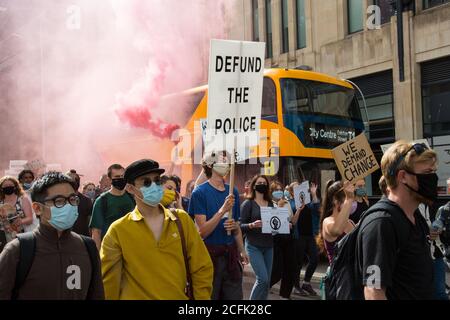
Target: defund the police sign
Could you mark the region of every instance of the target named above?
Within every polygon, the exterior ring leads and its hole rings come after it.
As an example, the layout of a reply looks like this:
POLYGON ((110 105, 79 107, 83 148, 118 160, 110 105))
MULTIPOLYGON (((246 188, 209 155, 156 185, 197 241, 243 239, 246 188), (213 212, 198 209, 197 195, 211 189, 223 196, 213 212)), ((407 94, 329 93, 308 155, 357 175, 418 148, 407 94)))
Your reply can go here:
POLYGON ((365 135, 360 133, 356 138, 341 145, 332 150, 333 156, 340 172, 343 180, 346 180, 350 182, 355 182, 360 179, 362 179, 379 169, 379 166, 365 135))
MULTIPOLYGON (((225 150, 231 153, 258 145, 258 138, 260 125, 264 69, 265 43, 216 40, 212 40, 210 57, 208 99, 207 124, 205 150, 225 150)), ((238 157, 243 159, 243 154, 238 157)))

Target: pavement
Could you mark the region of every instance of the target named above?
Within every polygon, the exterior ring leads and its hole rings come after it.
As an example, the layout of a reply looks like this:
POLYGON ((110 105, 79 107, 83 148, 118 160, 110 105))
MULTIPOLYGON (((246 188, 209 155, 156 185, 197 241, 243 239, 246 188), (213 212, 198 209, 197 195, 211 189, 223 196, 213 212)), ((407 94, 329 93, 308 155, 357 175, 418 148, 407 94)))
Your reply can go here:
MULTIPOLYGON (((308 301, 317 300, 321 300, 320 295, 320 281, 325 274, 328 264, 319 264, 315 272, 311 281, 312 288, 317 292, 317 296, 301 296, 295 293, 294 289, 291 295, 291 300, 304 300, 308 301)), ((253 286, 255 282, 255 275, 251 265, 247 265, 244 267, 243 278, 243 285, 244 299, 248 301, 253 286)), ((270 289, 268 300, 281 300, 281 297, 279 295, 280 285, 280 281, 270 289)), ((302 269, 301 276, 302 280, 304 276, 305 268, 302 269)))
MULTIPOLYGON (((294 289, 291 295, 291 300, 304 300, 308 301, 317 300, 321 300, 320 295, 320 281, 325 275, 328 264, 321 262, 318 266, 315 272, 311 281, 311 285, 318 295, 316 296, 301 296, 295 293, 294 289)), ((250 264, 245 266, 244 265, 243 280, 243 284, 244 300, 248 300, 253 286, 256 280, 254 272, 250 264)), ((280 295, 279 297, 280 282, 272 287, 268 296, 268 300, 281 300, 280 295)), ((450 284, 450 272, 447 268, 446 279, 447 284, 450 284)), ((302 269, 301 275, 301 279, 305 278, 304 277, 305 268, 302 269)))

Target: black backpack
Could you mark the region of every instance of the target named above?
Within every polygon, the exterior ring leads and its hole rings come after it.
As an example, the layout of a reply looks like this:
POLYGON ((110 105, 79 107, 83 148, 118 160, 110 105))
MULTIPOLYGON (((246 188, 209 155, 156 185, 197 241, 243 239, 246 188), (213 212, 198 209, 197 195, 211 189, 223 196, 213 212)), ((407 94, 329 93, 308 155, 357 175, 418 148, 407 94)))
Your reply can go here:
MULTIPOLYGON (((16 268, 16 274, 15 285, 13 290, 11 300, 17 300, 20 288, 23 286, 33 263, 34 258, 36 249, 36 240, 35 236, 33 232, 29 232, 16 235, 20 244, 20 252, 19 261, 16 268)), ((93 289, 93 279, 92 275, 100 268, 97 258, 98 258, 98 253, 95 242, 90 238, 83 235, 80 235, 85 245, 88 252, 92 268, 91 278, 89 287, 88 292, 88 297, 93 289)))
MULTIPOLYGON (((330 270, 324 278, 325 296, 325 300, 364 300, 364 288, 362 284, 362 273, 359 265, 357 251, 358 253, 358 234, 364 219, 376 212, 385 212, 389 213, 395 228, 397 235, 409 234, 409 229, 400 232, 399 228, 404 228, 408 226, 405 222, 406 217, 401 209, 396 205, 391 203, 386 199, 382 199, 366 211, 363 214, 360 221, 355 228, 337 243, 335 248, 332 262, 330 266, 330 270)), ((407 242, 406 236, 403 240, 398 238, 400 244, 399 249, 407 242)))

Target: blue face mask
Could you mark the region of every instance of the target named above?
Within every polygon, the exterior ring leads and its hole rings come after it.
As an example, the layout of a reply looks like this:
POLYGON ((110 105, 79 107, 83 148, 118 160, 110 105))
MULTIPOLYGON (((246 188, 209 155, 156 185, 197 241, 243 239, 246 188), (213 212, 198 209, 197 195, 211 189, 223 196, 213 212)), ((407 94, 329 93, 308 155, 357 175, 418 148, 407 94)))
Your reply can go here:
POLYGON ((284 194, 284 192, 280 190, 272 192, 272 196, 274 199, 275 200, 279 200, 283 198, 284 194))
POLYGON ((24 183, 23 186, 24 191, 25 190, 29 190, 31 188, 32 184, 33 183, 24 183))
POLYGON ((68 202, 64 207, 60 208, 52 207, 50 208, 51 212, 51 218, 48 223, 55 228, 60 231, 68 230, 68 229, 72 228, 78 217, 78 206, 73 206, 68 202))
POLYGON ((361 197, 365 197, 367 194, 367 192, 365 188, 359 188, 355 190, 355 195, 361 197))
POLYGON ((89 191, 85 194, 88 198, 93 199, 94 199, 96 195, 96 192, 94 191, 89 191))
POLYGON ((291 199, 292 198, 290 192, 286 190, 285 192, 284 190, 284 197, 288 199, 291 199))
POLYGON ((164 191, 162 186, 155 183, 152 183, 150 187, 141 187, 140 190, 142 193, 143 197, 143 201, 150 206, 155 207, 160 203, 162 198, 164 194, 164 191))

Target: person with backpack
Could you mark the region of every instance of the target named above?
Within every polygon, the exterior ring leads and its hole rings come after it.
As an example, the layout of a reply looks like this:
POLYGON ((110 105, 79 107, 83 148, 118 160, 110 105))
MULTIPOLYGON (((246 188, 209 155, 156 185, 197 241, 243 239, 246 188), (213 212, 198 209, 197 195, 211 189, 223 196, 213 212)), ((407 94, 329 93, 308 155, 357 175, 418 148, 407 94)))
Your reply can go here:
POLYGON ((100 250, 101 242, 111 224, 133 210, 135 206, 135 202, 131 195, 125 191, 126 182, 124 178, 125 169, 119 164, 114 164, 109 167, 107 172, 108 178, 112 180, 112 186, 110 190, 103 193, 95 200, 89 227, 91 228, 92 236, 99 250, 100 250))
MULTIPOLYGON (((381 169, 389 191, 387 198, 382 199, 365 213, 356 232, 355 265, 356 263, 354 291, 355 296, 371 300, 422 300, 433 299, 434 294, 433 281, 433 263, 430 251, 430 244, 429 229, 425 220, 417 210, 420 203, 430 205, 437 199, 437 154, 426 145, 418 143, 414 144, 403 141, 398 141, 387 150, 381 161, 381 169)), ((350 245, 347 249, 352 251, 350 245)))
POLYGON ((209 300, 211 296, 213 279, 213 266, 207 250, 194 223, 187 213, 181 210, 168 209, 160 204, 164 193, 160 176, 164 171, 155 160, 143 159, 132 163, 126 168, 124 177, 127 183, 126 190, 135 196, 137 205, 134 210, 111 225, 102 243, 101 253, 102 269, 106 300, 209 300))
POLYGON ((33 210, 40 216, 40 226, 32 232, 18 235, 17 239, 10 241, 0 256, 0 300, 104 300, 104 292, 102 282, 99 256, 95 244, 91 238, 85 237, 72 232, 71 229, 77 218, 79 199, 75 191, 72 178, 57 172, 51 172, 44 175, 33 184, 31 193, 33 210))

